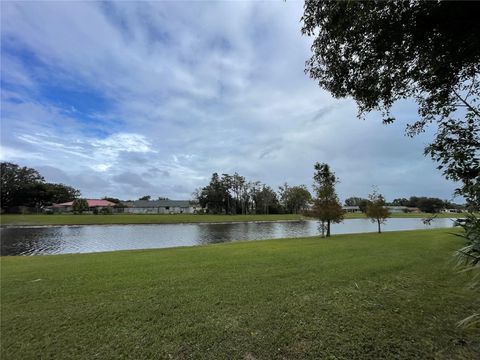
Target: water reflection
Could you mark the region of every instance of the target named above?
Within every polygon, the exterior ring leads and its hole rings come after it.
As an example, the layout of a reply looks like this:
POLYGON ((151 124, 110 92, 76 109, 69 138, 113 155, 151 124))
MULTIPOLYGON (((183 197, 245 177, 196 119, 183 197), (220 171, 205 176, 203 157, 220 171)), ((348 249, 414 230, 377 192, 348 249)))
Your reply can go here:
MULTIPOLYGON (((17 228, 4 228, 0 229, 1 243, 1 255, 28 255, 51 254, 81 253, 150 248, 163 248, 218 243, 239 240, 256 240, 276 238, 312 236, 318 235, 318 223, 314 221, 300 221, 296 222, 239 223, 217 224, 194 224, 150 225, 72 226, 17 228)), ((407 230, 449 227, 453 226, 453 221, 449 219, 436 219, 429 225, 424 224, 421 219, 400 219, 396 218, 388 220, 387 224, 383 226, 383 231, 407 230)), ((349 219, 340 224, 332 224, 332 234, 375 232, 377 226, 366 219, 349 219)))

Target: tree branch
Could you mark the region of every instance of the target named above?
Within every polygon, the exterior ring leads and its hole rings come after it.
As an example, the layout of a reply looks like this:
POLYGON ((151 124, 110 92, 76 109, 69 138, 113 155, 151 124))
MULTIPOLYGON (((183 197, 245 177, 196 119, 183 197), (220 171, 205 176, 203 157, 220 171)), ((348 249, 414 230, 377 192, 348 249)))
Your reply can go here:
POLYGON ((453 92, 461 102, 475 114, 479 117, 480 117, 480 112, 472 106, 454 90, 453 91, 453 92))

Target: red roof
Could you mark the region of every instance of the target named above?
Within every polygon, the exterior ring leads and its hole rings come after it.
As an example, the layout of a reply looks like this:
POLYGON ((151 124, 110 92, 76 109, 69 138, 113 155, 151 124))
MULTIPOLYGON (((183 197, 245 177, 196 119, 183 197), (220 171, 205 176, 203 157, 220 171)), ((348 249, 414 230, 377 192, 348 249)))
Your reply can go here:
MULTIPOLYGON (((116 204, 112 202, 106 200, 100 199, 87 199, 88 206, 91 207, 108 207, 115 206, 116 204)), ((55 207, 62 207, 73 206, 73 201, 69 202, 52 205, 55 207)))

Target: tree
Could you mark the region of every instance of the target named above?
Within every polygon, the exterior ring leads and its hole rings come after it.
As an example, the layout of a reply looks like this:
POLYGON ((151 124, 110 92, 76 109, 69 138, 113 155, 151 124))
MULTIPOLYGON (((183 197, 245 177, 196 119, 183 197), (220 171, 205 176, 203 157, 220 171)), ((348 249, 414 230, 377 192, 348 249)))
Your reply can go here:
POLYGON ((363 2, 306 0, 304 9, 302 33, 315 37, 312 47, 313 56, 306 62, 306 72, 322 86, 336 97, 352 97, 358 104, 360 117, 373 110, 382 111, 384 123, 392 123, 395 119, 391 114, 391 107, 396 101, 409 98, 415 100, 418 106, 419 120, 407 126, 407 134, 412 136, 423 131, 428 124, 435 123, 438 127, 438 132, 432 144, 424 152, 439 163, 447 178, 462 182, 456 192, 478 207, 480 201, 479 192, 480 167, 478 161, 480 114, 480 36, 480 5, 476 2, 418 1, 368 1, 363 2))
POLYGON ((372 222, 376 222, 378 226, 378 233, 381 233, 381 224, 383 224, 387 221, 385 220, 390 217, 390 213, 387 207, 385 206, 386 204, 385 200, 382 194, 381 195, 375 187, 373 191, 369 196, 369 202, 367 206, 366 216, 371 219, 372 222))
POLYGON ((257 203, 256 207, 257 213, 268 214, 274 212, 278 212, 278 202, 277 195, 271 187, 266 185, 263 185, 261 190, 256 194, 256 203, 257 203))
POLYGON ((405 198, 395 198, 391 203, 392 206, 402 206, 417 207, 410 205, 410 204, 409 200, 405 198))
POLYGON ((430 156, 440 164, 437 168, 442 171, 446 178, 464 184, 461 188, 456 189, 456 194, 461 195, 465 197, 472 212, 480 210, 480 127, 478 124, 480 118, 475 118, 471 112, 466 120, 448 120, 441 124, 434 143, 430 144, 425 150, 425 154, 430 156))
POLYGON ((151 200, 151 196, 150 195, 146 195, 141 197, 137 200, 144 201, 149 201, 151 200))
POLYGON ((47 203, 49 204, 58 203, 62 203, 72 201, 79 197, 81 195, 80 191, 72 187, 63 184, 49 183, 44 184, 47 197, 47 203))
MULTIPOLYGON (((307 35, 316 35, 312 48, 313 54, 306 66, 306 72, 322 86, 336 97, 351 97, 358 103, 360 116, 373 110, 381 110, 385 124, 395 120, 390 111, 396 100, 413 99, 418 105, 418 120, 412 124, 407 125, 407 134, 412 136, 423 131, 428 124, 437 124, 437 130, 435 138, 425 151, 438 165, 444 176, 460 183, 455 193, 465 197, 471 210, 480 208, 480 168, 479 164, 480 88, 480 3, 474 2, 421 1, 327 1, 305 0, 302 32, 307 35)), ((465 232, 470 233, 480 233, 480 222, 470 221, 465 224, 465 232)))
POLYGON ((207 208, 207 212, 217 214, 223 212, 225 208, 225 202, 227 189, 217 173, 213 173, 209 184, 205 187, 200 190, 197 194, 197 199, 202 208, 207 208))
POLYGON ((311 215, 319 219, 321 223, 320 227, 322 232, 322 237, 324 236, 326 230, 326 236, 329 237, 331 233, 330 228, 332 223, 339 223, 343 221, 344 213, 335 190, 335 186, 338 182, 338 180, 334 173, 331 171, 329 165, 324 163, 316 163, 314 166, 315 171, 314 176, 314 189, 316 193, 316 197, 314 200, 313 212, 312 210, 311 215))
POLYGON ((312 197, 310 193, 305 185, 293 186, 289 186, 286 182, 284 185, 279 187, 280 199, 286 213, 297 214, 306 210, 308 205, 311 201, 312 197))
POLYGON ((36 185, 45 181, 43 177, 35 169, 26 167, 20 167, 19 165, 7 162, 2 162, 0 165, 0 175, 1 179, 0 186, 0 195, 1 209, 5 210, 14 206, 22 205, 19 201, 19 197, 23 196, 21 193, 24 188, 36 185))
POLYGON ((72 206, 73 208, 74 214, 81 214, 85 211, 88 211, 89 209, 88 203, 86 199, 82 198, 78 198, 80 199, 75 199, 72 206))

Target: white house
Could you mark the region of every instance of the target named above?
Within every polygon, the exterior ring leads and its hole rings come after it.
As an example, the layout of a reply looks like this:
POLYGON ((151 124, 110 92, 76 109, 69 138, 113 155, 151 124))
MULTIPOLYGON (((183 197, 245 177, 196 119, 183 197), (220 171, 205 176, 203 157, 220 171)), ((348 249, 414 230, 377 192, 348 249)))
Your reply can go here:
POLYGON ((194 214, 200 209, 199 205, 187 200, 156 200, 152 201, 142 200, 135 201, 130 201, 122 202, 125 206, 122 213, 141 214, 194 214))
POLYGON ((342 208, 345 212, 350 213, 360 213, 361 211, 360 207, 358 206, 343 206, 342 208))

